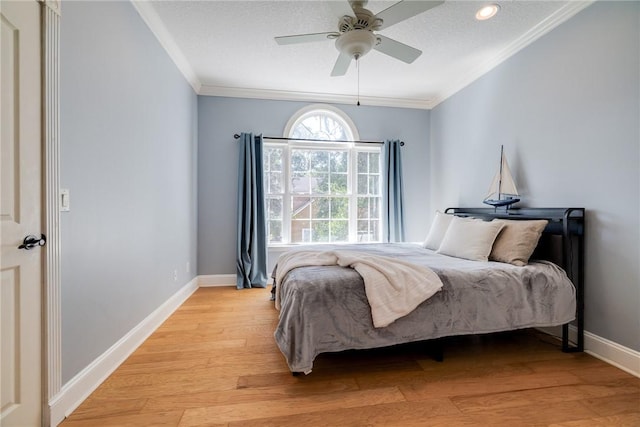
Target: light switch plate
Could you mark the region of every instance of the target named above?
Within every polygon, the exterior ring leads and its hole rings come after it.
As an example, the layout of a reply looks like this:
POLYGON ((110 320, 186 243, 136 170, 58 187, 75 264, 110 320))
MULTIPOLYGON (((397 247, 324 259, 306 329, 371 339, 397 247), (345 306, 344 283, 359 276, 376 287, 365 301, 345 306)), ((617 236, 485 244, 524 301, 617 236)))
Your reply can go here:
POLYGON ((70 194, 69 189, 60 189, 60 211, 70 211, 70 194))

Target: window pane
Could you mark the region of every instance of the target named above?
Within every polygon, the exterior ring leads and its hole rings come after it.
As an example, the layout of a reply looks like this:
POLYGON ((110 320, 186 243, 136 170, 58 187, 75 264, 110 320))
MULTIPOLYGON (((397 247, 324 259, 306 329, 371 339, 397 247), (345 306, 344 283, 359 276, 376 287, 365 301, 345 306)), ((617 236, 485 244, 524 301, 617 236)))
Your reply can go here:
POLYGON ((294 127, 291 133, 291 137, 296 138, 308 138, 326 140, 346 140, 349 138, 347 129, 337 120, 328 114, 322 113, 309 116, 304 119, 294 127))
POLYGON ((377 175, 369 175, 368 180, 368 185, 369 193, 367 194, 371 194, 375 195, 379 194, 379 185, 378 187, 379 181, 379 176, 377 175))
POLYGON ((357 221, 358 225, 357 238, 358 242, 368 242, 372 240, 371 237, 369 229, 369 221, 367 220, 359 220, 358 223, 357 221))
POLYGON ((269 161, 268 162, 268 170, 273 171, 282 171, 282 162, 283 148, 268 148, 267 153, 269 161))
POLYGON ((292 197, 292 204, 291 215, 292 219, 306 219, 310 218, 311 208, 310 210, 311 202, 311 198, 307 197, 292 197))
POLYGON ((349 234, 348 231, 348 221, 344 220, 331 220, 331 242, 347 242, 349 234))
POLYGON ((335 197, 331 199, 331 217, 335 219, 348 219, 349 215, 349 199, 345 197, 341 198, 335 197))
POLYGON ((311 235, 310 220, 291 220, 291 242, 294 243, 311 242, 311 235))
POLYGON ((271 197, 267 199, 267 215, 270 220, 276 220, 274 219, 282 220, 282 197, 273 198, 275 197, 271 197))
POLYGON ((267 193, 281 193, 282 191, 282 183, 281 185, 282 174, 279 172, 270 172, 268 175, 268 181, 267 193))
POLYGON ((291 177, 291 187, 290 191, 293 193, 302 194, 310 194, 310 177, 305 173, 298 172, 294 172, 291 177))
POLYGON ((322 139, 320 133, 320 117, 316 115, 317 116, 312 116, 305 119, 294 129, 294 135, 300 134, 307 138, 317 138, 322 139))
POLYGON ((381 241, 380 228, 380 223, 379 219, 374 221, 370 221, 370 240, 368 241, 381 241))
POLYGON ((331 171, 336 172, 342 172, 346 173, 348 166, 348 152, 338 151, 340 152, 331 152, 331 160, 330 165, 331 171))
POLYGON ((369 199, 365 197, 358 197, 357 203, 358 205, 357 214, 357 218, 360 219, 365 219, 369 218, 369 199))
POLYGON ((301 172, 309 170, 309 152, 302 150, 292 150, 291 155, 291 172, 301 172))
POLYGON ((369 198, 369 212, 370 218, 375 219, 379 219, 380 217, 380 208, 381 198, 379 197, 373 197, 369 198))
POLYGON ((330 237, 329 228, 329 221, 312 221, 312 242, 330 242, 329 235, 330 237))
POLYGON ((279 243, 283 242, 282 233, 282 221, 276 220, 268 221, 268 239, 269 243, 279 243))
POLYGON ((360 195, 364 195, 368 194, 368 175, 362 174, 358 174, 357 181, 357 194, 360 195))
POLYGON ((348 174, 331 174, 331 194, 348 194, 348 174))
POLYGON ((358 152, 357 155, 357 173, 367 173, 368 171, 368 158, 367 153, 362 152, 358 152))
POLYGON ((295 127, 291 133, 290 137, 293 138, 307 139, 312 138, 314 137, 313 132, 309 129, 302 123, 300 123, 295 127))
POLYGON ((329 188, 329 178, 328 174, 317 173, 313 173, 309 180, 311 188, 311 194, 328 194, 330 189, 329 188))
POLYGON ((330 219, 330 198, 314 198, 312 201, 312 218, 317 219, 315 218, 330 219))
POLYGON ((326 151, 310 151, 311 165, 311 170, 315 172, 329 172, 329 153, 326 151))
POLYGON ((380 167, 380 154, 378 153, 369 153, 369 172, 372 173, 379 173, 380 167))

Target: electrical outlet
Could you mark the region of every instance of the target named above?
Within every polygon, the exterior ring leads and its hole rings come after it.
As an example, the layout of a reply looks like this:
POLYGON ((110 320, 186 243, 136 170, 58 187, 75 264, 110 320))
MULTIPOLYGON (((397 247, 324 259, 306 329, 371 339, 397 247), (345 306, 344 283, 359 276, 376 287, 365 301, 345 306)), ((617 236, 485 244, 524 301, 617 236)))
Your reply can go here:
POLYGON ((178 279, 178 271, 176 268, 173 273, 173 277, 174 281, 177 281, 178 279))
POLYGON ((188 260, 186 263, 186 272, 189 273, 190 273, 190 263, 188 260))

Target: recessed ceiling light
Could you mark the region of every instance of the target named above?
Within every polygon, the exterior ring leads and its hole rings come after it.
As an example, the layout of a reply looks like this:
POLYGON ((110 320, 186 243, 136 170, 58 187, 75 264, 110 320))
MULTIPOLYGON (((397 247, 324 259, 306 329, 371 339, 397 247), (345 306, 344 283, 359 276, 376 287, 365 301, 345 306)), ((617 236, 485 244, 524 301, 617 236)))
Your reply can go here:
POLYGON ((500 8, 501 7, 497 4, 492 4, 484 6, 478 10, 475 16, 477 20, 486 20, 491 18, 496 15, 500 8))

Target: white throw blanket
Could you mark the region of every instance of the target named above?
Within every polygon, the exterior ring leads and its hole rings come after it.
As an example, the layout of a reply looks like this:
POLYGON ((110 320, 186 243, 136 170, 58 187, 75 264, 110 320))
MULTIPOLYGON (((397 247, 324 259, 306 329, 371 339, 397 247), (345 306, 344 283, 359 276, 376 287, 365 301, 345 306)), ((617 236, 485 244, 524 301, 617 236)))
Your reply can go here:
POLYGON ((355 269, 362 277, 364 282, 366 295, 370 306, 374 326, 378 328, 387 326, 396 320, 408 314, 424 301, 429 298, 441 289, 443 285, 440 279, 431 269, 394 258, 373 255, 351 251, 336 250, 323 252, 310 250, 295 250, 282 254, 278 261, 275 280, 276 288, 276 308, 280 310, 280 287, 282 280, 288 272, 296 268, 306 266, 338 265, 355 269))

